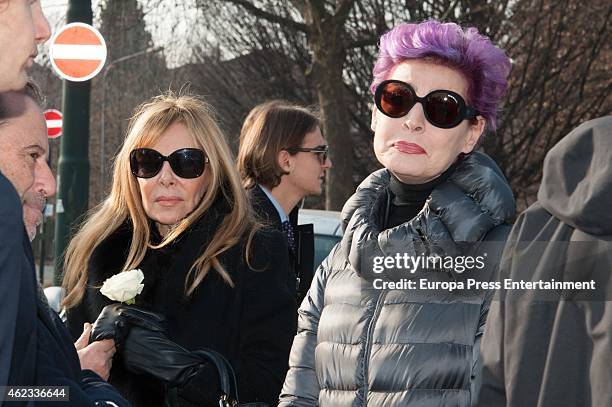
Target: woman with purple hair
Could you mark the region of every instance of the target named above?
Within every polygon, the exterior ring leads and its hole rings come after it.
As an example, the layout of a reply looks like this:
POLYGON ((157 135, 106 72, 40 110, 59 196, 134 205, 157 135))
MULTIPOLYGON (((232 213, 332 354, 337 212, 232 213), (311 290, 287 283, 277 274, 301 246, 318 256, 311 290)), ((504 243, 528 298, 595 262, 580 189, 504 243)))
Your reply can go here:
POLYGON ((384 167, 367 177, 343 207, 344 236, 318 270, 299 312, 299 328, 293 344, 288 371, 281 396, 281 406, 468 406, 476 400, 478 384, 479 345, 497 273, 497 266, 515 209, 512 192, 500 169, 489 156, 475 151, 486 131, 495 132, 497 107, 506 89, 511 63, 505 53, 474 28, 463 29, 456 24, 428 21, 418 24, 402 24, 382 36, 371 89, 375 104, 372 114, 373 146, 377 158, 384 167))

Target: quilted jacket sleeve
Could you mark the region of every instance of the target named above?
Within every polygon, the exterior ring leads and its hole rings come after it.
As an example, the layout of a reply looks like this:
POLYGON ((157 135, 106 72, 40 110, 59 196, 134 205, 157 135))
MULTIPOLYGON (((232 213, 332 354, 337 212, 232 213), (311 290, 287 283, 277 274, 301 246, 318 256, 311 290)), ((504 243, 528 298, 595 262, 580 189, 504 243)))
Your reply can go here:
POLYGON ((298 311, 298 332, 294 339, 290 355, 288 372, 281 393, 279 407, 298 406, 317 406, 320 389, 315 367, 315 351, 317 344, 317 334, 319 322, 324 305, 325 288, 331 269, 331 264, 335 264, 333 260, 339 248, 339 243, 318 268, 313 279, 311 286, 298 311))

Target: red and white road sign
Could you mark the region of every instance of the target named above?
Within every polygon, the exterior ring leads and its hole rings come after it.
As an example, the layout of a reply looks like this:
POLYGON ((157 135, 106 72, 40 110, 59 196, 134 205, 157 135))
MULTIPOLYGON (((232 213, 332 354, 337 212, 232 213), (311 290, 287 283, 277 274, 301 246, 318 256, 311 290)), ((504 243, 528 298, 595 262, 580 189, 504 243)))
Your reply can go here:
POLYGON ((98 74, 104 65, 107 55, 107 49, 104 39, 98 30, 90 25, 82 23, 70 23, 59 30, 53 37, 50 43, 50 49, 49 54, 52 65, 56 73, 62 78, 71 81, 79 82, 89 80, 98 74))
POLYGON ((44 116, 46 121, 47 127, 47 133, 49 138, 56 138, 62 135, 63 116, 61 112, 55 109, 49 109, 44 111, 44 116))

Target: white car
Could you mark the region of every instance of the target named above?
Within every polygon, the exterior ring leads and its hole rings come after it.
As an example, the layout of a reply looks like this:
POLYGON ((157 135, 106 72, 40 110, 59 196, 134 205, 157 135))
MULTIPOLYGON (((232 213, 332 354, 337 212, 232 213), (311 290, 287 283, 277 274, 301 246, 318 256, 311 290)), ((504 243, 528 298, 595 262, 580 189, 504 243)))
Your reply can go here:
POLYGON ((314 264, 315 270, 327 256, 332 249, 341 239, 343 234, 341 224, 341 214, 337 211, 331 211, 307 209, 300 209, 298 218, 300 224, 314 224, 314 243, 315 249, 314 264))

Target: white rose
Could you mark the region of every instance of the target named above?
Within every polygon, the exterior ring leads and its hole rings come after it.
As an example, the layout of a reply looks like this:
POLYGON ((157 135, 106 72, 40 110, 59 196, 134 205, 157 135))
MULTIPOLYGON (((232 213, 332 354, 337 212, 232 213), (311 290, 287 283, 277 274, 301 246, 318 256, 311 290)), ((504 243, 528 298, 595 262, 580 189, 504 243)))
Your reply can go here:
POLYGON ((100 291, 104 295, 110 299, 116 301, 129 303, 135 303, 134 298, 141 293, 144 287, 142 283, 144 279, 144 275, 140 269, 132 270, 121 272, 105 280, 100 291))

